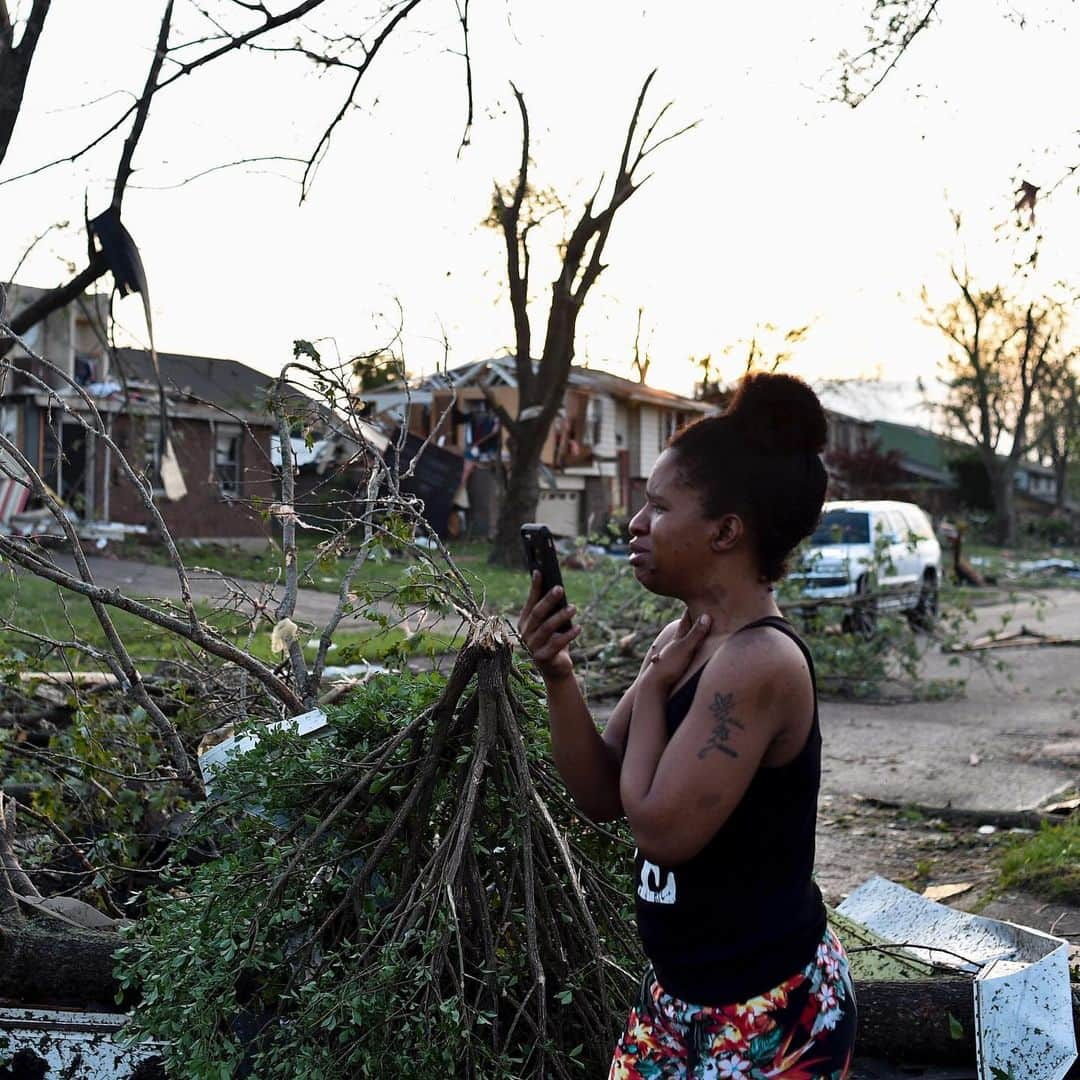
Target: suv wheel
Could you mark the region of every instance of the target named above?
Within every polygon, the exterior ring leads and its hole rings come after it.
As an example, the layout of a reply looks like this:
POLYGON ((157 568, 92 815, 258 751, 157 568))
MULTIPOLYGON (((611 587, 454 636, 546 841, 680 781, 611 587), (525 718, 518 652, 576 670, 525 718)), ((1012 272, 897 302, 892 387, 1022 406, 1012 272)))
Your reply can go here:
POLYGON ((843 617, 842 628, 844 632, 857 634, 863 637, 870 637, 876 628, 877 616, 877 606, 873 591, 873 584, 868 574, 863 576, 857 582, 855 603, 843 617))
POLYGON ((914 627, 927 630, 933 627, 937 617, 939 604, 937 575, 929 569, 924 575, 917 602, 913 608, 908 612, 909 620, 914 627))

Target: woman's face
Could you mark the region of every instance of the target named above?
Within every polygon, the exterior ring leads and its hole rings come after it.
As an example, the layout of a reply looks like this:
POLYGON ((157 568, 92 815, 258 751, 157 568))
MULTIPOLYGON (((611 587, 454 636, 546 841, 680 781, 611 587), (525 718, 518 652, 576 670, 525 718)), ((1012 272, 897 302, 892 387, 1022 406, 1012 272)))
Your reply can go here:
POLYGON ((629 528, 631 535, 629 562, 639 582, 654 593, 682 598, 696 585, 700 584, 713 556, 712 540, 716 532, 717 522, 704 516, 700 496, 696 490, 684 484, 678 469, 677 450, 666 449, 657 460, 646 485, 646 503, 630 521, 629 528))

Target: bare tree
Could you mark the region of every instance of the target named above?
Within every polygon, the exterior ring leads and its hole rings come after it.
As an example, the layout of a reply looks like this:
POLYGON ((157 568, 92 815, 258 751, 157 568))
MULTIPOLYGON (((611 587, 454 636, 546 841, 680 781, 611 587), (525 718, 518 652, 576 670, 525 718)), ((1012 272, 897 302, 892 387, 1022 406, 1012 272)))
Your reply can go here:
POLYGON ((1075 366, 1076 350, 1057 357, 1049 376, 1037 395, 1035 410, 1035 430, 1032 447, 1047 459, 1054 471, 1057 509, 1063 509, 1068 502, 1070 470, 1080 449, 1080 381, 1075 366))
POLYGON ((741 375, 756 371, 776 372, 782 365, 790 361, 794 354, 794 347, 805 340, 811 329, 810 324, 794 327, 782 333, 777 325, 770 322, 756 323, 752 335, 724 348, 724 355, 732 357, 742 365, 741 375))
POLYGON ((647 76, 636 101, 607 201, 598 205, 603 178, 588 200, 561 251, 560 271, 552 285, 545 335, 539 358, 534 361, 529 310, 530 268, 529 234, 550 210, 550 200, 542 200, 539 208, 529 177, 530 155, 529 118, 523 95, 514 87, 522 122, 522 146, 517 178, 507 187, 496 186, 492 220, 503 232, 506 247, 509 292, 515 327, 515 370, 519 397, 516 417, 492 399, 492 404, 509 436, 510 460, 490 561, 506 565, 521 565, 519 525, 534 518, 539 498, 539 469, 542 451, 553 421, 561 405, 574 356, 577 321, 589 291, 605 267, 602 257, 616 214, 648 178, 638 175, 645 159, 664 144, 696 125, 688 125, 664 137, 653 138, 671 103, 662 107, 639 139, 639 128, 646 95, 656 71, 647 76))
POLYGON ((1029 427, 1036 398, 1065 352, 1062 338, 1067 320, 1064 302, 1050 297, 1020 303, 1001 286, 978 288, 967 268, 952 268, 952 277, 961 295, 940 309, 930 309, 928 318, 952 343, 941 380, 948 394, 943 408, 951 423, 974 443, 990 482, 995 510, 995 536, 1001 544, 1015 543, 1017 527, 1014 493, 1016 470, 1031 442, 1029 427))
MULTIPOLYGON (((93 133, 83 144, 23 172, 0 180, 0 187, 29 179, 47 170, 79 161, 127 126, 127 133, 116 170, 109 210, 111 226, 121 228, 123 197, 134 167, 133 162, 155 98, 233 53, 289 53, 307 58, 319 68, 343 79, 345 87, 339 107, 324 126, 307 158, 295 161, 304 168, 299 181, 301 200, 308 195, 317 165, 344 119, 357 102, 363 80, 388 41, 424 0, 393 0, 375 5, 372 15, 351 17, 364 25, 346 30, 329 24, 319 29, 310 20, 332 6, 325 0, 307 0, 283 5, 245 0, 219 0, 210 7, 195 4, 195 10, 208 30, 198 37, 178 39, 174 24, 174 0, 166 0, 147 77, 139 94, 109 125, 93 133)), ((13 23, 6 0, 0 0, 0 165, 4 159, 22 107, 23 95, 42 34, 51 27, 50 0, 35 0, 20 26, 13 23)), ((121 290, 145 291, 135 282, 122 280, 124 273, 113 254, 94 241, 95 229, 90 229, 87 264, 61 284, 14 314, 9 323, 16 334, 21 334, 86 291, 88 287, 112 271, 121 290)), ((454 9, 463 34, 468 115, 461 145, 468 143, 473 111, 468 6, 457 1, 454 9)), ((13 346, 11 338, 0 340, 0 356, 13 346)))

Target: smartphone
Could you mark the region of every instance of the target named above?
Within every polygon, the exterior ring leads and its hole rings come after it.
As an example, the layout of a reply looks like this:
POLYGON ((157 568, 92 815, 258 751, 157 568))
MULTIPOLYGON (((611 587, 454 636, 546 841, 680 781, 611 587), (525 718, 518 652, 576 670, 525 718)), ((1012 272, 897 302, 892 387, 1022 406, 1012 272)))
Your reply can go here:
MULTIPOLYGON (((541 523, 528 523, 521 526, 521 534, 526 564, 530 574, 537 570, 541 572, 541 595, 545 595, 552 589, 563 584, 561 573, 553 537, 548 527, 541 523)), ((564 593, 555 610, 568 606, 564 588, 564 593)))

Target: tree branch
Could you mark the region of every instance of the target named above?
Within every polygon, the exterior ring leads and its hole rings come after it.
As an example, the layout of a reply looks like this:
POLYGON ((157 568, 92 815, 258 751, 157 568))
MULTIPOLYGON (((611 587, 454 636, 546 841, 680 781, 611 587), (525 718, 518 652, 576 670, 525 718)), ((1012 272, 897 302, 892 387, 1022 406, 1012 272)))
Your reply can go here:
POLYGON ((305 711, 304 703, 285 682, 278 678, 269 667, 219 637, 201 622, 195 629, 186 621, 122 594, 118 589, 109 590, 73 576, 54 564, 44 561, 14 538, 0 535, 0 554, 35 574, 94 601, 125 611, 190 641, 206 652, 233 663, 252 674, 278 702, 297 713, 305 711))
POLYGON ((353 103, 362 79, 384 43, 400 23, 420 4, 423 0, 406 0, 377 37, 368 50, 344 102, 321 136, 314 150, 310 156, 301 181, 301 203, 305 200, 309 187, 309 181, 316 163, 322 153, 328 145, 334 131, 340 123, 353 103))
POLYGON ((518 105, 522 124, 522 143, 519 167, 514 189, 509 201, 505 200, 498 186, 495 191, 495 210, 503 232, 507 256, 508 284, 515 329, 515 369, 522 401, 531 401, 534 375, 531 356, 531 326, 528 313, 528 277, 529 259, 527 242, 528 224, 522 229, 520 223, 521 212, 527 190, 530 134, 529 119, 524 97, 512 82, 511 87, 518 105))
POLYGON ((22 35, 17 46, 13 41, 13 28, 6 2, 0 3, 0 162, 4 161, 20 112, 26 83, 37 46, 50 8, 51 0, 34 0, 30 11, 26 18, 22 35))
POLYGON ((459 157, 466 147, 470 144, 474 115, 473 76, 470 49, 469 0, 455 0, 460 25, 462 30, 463 42, 463 57, 465 65, 467 105, 467 116, 458 152, 459 157))
MULTIPOLYGON (((157 84, 154 93, 158 93, 178 80, 224 55, 241 48, 260 36, 301 17, 328 0, 304 0, 298 4, 277 16, 267 19, 258 27, 230 39, 227 43, 191 61, 179 65, 177 71, 157 84)), ((88 143, 71 155, 52 160, 34 168, 7 178, 0 181, 1 186, 31 177, 58 165, 72 163, 83 157, 120 128, 138 109, 139 101, 135 100, 115 121, 88 143)))
MULTIPOLYGON (((926 29, 938 5, 939 0, 930 0, 928 7, 920 19, 910 28, 905 31, 899 41, 893 42, 887 34, 893 31, 894 22, 890 20, 886 36, 852 60, 846 63, 846 69, 841 76, 840 99, 854 108, 863 102, 881 86, 897 65, 917 36, 926 29), (894 46, 896 50, 892 58, 878 78, 865 91, 853 92, 849 84, 852 76, 869 69, 869 63, 865 69, 859 66, 861 61, 869 58, 871 63, 877 59, 879 53, 889 46, 894 46)), ((884 8, 887 4, 879 3, 877 8, 884 8)))
POLYGON ((136 104, 134 122, 123 147, 115 177, 111 208, 119 214, 126 185, 132 170, 132 159, 144 128, 152 99, 157 89, 158 80, 168 49, 168 37, 170 32, 174 0, 166 0, 155 51, 142 92, 136 104))

